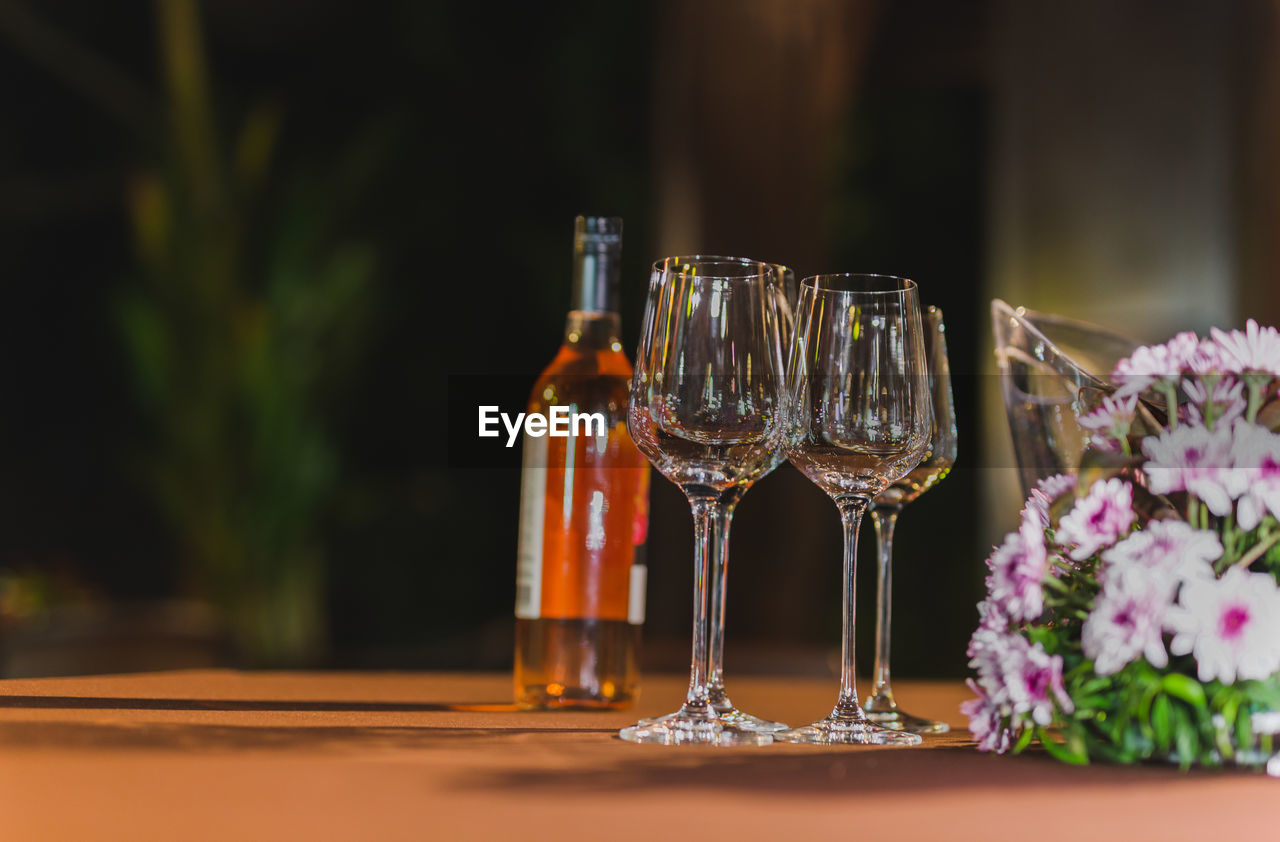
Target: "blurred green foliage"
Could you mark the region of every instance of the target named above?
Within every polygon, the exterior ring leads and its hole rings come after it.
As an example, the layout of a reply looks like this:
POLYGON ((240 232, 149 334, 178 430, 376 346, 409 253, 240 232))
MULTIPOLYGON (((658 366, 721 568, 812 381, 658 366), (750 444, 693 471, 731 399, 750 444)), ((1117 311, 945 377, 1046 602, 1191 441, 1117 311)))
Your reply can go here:
POLYGON ((337 479, 336 453, 321 405, 324 395, 352 365, 365 315, 362 303, 373 275, 374 251, 364 243, 335 241, 330 229, 339 189, 320 181, 286 192, 276 208, 262 201, 281 122, 279 112, 268 104, 252 108, 229 145, 217 134, 195 0, 159 0, 154 6, 167 95, 168 130, 157 166, 138 176, 130 193, 130 213, 140 272, 119 298, 118 320, 136 375, 137 390, 148 424, 139 456, 144 481, 178 540, 187 588, 216 602, 249 664, 286 664, 315 660, 324 647, 325 564, 317 529, 337 479))

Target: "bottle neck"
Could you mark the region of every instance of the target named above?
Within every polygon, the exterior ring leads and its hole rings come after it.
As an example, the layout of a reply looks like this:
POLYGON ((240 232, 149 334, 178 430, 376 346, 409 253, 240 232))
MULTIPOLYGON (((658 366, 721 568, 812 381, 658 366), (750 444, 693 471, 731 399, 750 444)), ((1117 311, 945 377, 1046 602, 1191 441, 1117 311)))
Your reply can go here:
POLYGON ((601 312, 575 309, 568 312, 563 343, 567 346, 596 350, 621 350, 620 333, 620 316, 615 312, 601 312))
POLYGON ((575 221, 572 299, 566 325, 564 345, 598 350, 620 348, 619 289, 622 223, 620 218, 578 216, 575 221))
POLYGON ((618 218, 596 217, 578 217, 575 223, 572 300, 570 310, 601 313, 617 313, 619 309, 619 291, 622 221, 618 218))

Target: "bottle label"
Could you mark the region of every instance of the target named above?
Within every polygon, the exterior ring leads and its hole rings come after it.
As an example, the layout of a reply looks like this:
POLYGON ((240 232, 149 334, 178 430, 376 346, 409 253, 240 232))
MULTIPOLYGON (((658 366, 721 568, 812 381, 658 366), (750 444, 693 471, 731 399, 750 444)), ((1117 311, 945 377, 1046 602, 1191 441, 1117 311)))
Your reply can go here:
POLYGON ((541 615, 545 498, 547 478, 547 438, 525 436, 524 445, 518 540, 515 616, 520 619, 538 619, 541 615))
POLYGON ((647 569, 646 564, 636 563, 631 566, 629 589, 628 623, 632 625, 643 625, 645 617, 647 569))

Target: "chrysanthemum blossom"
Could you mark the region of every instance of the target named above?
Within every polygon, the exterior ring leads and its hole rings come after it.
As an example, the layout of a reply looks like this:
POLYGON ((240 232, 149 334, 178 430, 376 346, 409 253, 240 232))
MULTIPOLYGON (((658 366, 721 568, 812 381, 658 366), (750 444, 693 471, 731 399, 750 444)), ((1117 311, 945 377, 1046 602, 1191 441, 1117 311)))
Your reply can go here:
POLYGON ((1280 518, 1280 436, 1260 425, 1248 423, 1242 419, 1233 426, 1231 443, 1232 467, 1225 480, 1228 493, 1239 500, 1237 508, 1237 524, 1246 531, 1257 527, 1268 512, 1280 518))
POLYGON ((1222 556, 1223 548, 1216 531, 1195 529, 1183 520, 1152 520, 1145 528, 1134 532, 1102 554, 1103 565, 1098 577, 1105 586, 1114 577, 1129 569, 1140 569, 1153 572, 1167 582, 1170 599, 1180 581, 1214 577, 1213 562, 1222 556))
POLYGON ((979 627, 971 637, 967 652, 970 659, 967 665, 976 671, 978 683, 986 697, 998 706, 1008 703, 1005 673, 1007 668, 1017 666, 1024 658, 1024 649, 1031 644, 1023 637, 1005 628, 979 627))
POLYGON ((1249 319, 1245 331, 1234 330, 1227 332, 1215 328, 1210 331, 1212 339, 1219 349, 1225 371, 1236 373, 1263 373, 1280 376, 1280 331, 1273 327, 1261 328, 1255 320, 1249 319))
POLYGON ((1074 489, 1076 482, 1075 476, 1070 474, 1055 474, 1039 481, 1026 500, 1021 515, 1024 519, 1030 515, 1034 517, 1043 529, 1047 529, 1050 524, 1049 509, 1058 498, 1074 489))
POLYGON ((1074 474, 1056 474, 1037 481, 1037 489, 1048 497, 1052 501, 1074 489, 1076 485, 1076 478, 1074 474))
POLYGON ((1085 655, 1093 660, 1095 672, 1102 676, 1113 674, 1141 656, 1157 669, 1167 666, 1168 657, 1163 640, 1163 622, 1178 581, 1162 570, 1135 566, 1130 566, 1112 572, 1083 625, 1081 643, 1085 655))
POLYGON ((1101 405, 1092 411, 1078 418, 1079 426, 1117 441, 1126 437, 1135 417, 1138 397, 1135 393, 1125 397, 1107 396, 1103 398, 1101 405))
POLYGON ((1217 516, 1225 516, 1231 509, 1231 496, 1227 488, 1233 463, 1231 451, 1231 427, 1220 425, 1211 430, 1199 425, 1184 424, 1143 441, 1142 450, 1149 460, 1143 467, 1151 491, 1158 494, 1186 491, 1196 496, 1217 516))
POLYGON ((1073 702, 1065 690, 1062 679, 1062 657, 1055 655, 1050 655, 1037 643, 1022 650, 1020 661, 1005 665, 1005 687, 1013 714, 1029 714, 1038 725, 1047 726, 1052 722, 1055 704, 1068 714, 1074 710, 1073 702))
POLYGON ((1174 634, 1168 649, 1175 655, 1193 654, 1197 667, 1197 675, 1201 681, 1218 680, 1228 685, 1238 680, 1257 680, 1267 678, 1280 669, 1280 590, 1271 574, 1252 573, 1234 566, 1219 579, 1206 579, 1186 582, 1180 591, 1177 604, 1167 612, 1165 627, 1174 634))
POLYGON ((1034 620, 1043 612, 1043 591, 1041 583, 1049 571, 1048 555, 1044 539, 1043 527, 1034 513, 1025 511, 1019 531, 1008 534, 1002 545, 995 550, 987 562, 991 572, 987 580, 991 602, 996 611, 1014 620, 1034 620))
POLYGON ((1002 632, 1008 631, 1009 618, 994 601, 989 598, 978 603, 979 623, 979 629, 987 629, 1002 632))
POLYGON ((1180 415, 1190 425, 1208 426, 1205 421, 1212 417, 1214 428, 1220 425, 1229 426, 1244 415, 1248 403, 1244 395, 1244 384, 1232 376, 1214 378, 1212 388, 1208 388, 1202 380, 1189 378, 1183 380, 1183 391, 1191 401, 1182 408, 1180 415))
POLYGON ((1120 478, 1095 481, 1086 496, 1076 502, 1075 506, 1060 520, 1055 536, 1056 541, 1065 547, 1073 547, 1068 554, 1078 562, 1088 558, 1100 550, 1113 544, 1129 530, 1135 519, 1132 503, 1132 487, 1120 478))
POLYGON ((1200 340, 1193 332, 1185 332, 1179 334, 1163 345, 1143 346, 1137 348, 1131 356, 1120 361, 1112 373, 1112 381, 1118 385, 1117 396, 1123 397, 1138 394, 1154 383, 1163 381, 1176 383, 1192 357, 1199 349, 1200 340))
POLYGON ((1185 357, 1183 364, 1184 371, 1199 375, 1209 375, 1220 374, 1225 372, 1223 355, 1219 345, 1214 341, 1205 339, 1199 341, 1195 349, 1185 357))
POLYGON ((1033 644, 1020 634, 981 629, 973 635, 970 645, 971 660, 969 664, 978 674, 977 689, 1004 715, 1029 715, 1038 724, 1047 725, 1052 722, 1055 704, 1065 712, 1073 712, 1074 706, 1062 683, 1062 660, 1060 656, 1050 655, 1038 644, 1033 644))
POLYGON ((1011 745, 1011 733, 1004 723, 1000 708, 993 703, 973 680, 969 679, 966 684, 975 692, 976 697, 961 703, 960 710, 969 720, 969 729, 977 742, 977 750, 1005 753, 1011 745))

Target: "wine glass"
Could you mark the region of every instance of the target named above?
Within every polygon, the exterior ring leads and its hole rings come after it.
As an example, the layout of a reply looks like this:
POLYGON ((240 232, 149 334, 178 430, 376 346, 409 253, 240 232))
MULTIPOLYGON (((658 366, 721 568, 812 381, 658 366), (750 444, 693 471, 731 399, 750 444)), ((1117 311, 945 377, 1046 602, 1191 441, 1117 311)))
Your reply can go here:
POLYGON ((666 744, 763 745, 773 741, 768 733, 752 731, 722 721, 711 702, 708 579, 711 557, 723 547, 732 510, 743 489, 777 465, 781 436, 781 401, 782 345, 774 266, 763 262, 670 258, 655 266, 632 383, 628 428, 635 443, 661 473, 682 489, 691 504, 695 527, 693 648, 690 683, 684 706, 675 713, 623 729, 619 736, 629 741, 666 744))
MULTIPOLYGON (((729 697, 724 685, 723 657, 725 616, 727 600, 727 570, 732 519, 736 506, 754 480, 727 492, 724 498, 725 524, 720 540, 711 548, 710 570, 709 651, 708 690, 712 705, 723 723, 745 730, 772 732, 785 729, 787 724, 755 716, 738 709, 729 697)), ((778 326, 783 350, 789 348, 793 325, 793 309, 796 297, 794 272, 788 267, 769 263, 773 271, 771 292, 776 296, 778 326)), ((746 258, 716 255, 693 255, 671 258, 654 264, 651 279, 650 294, 655 294, 664 265, 676 266, 693 261, 753 265, 762 262, 746 258)), ((785 459, 780 441, 770 463, 760 476, 768 474, 785 459)))
POLYGON ((911 280, 881 275, 839 274, 810 277, 801 282, 795 337, 790 351, 784 405, 786 454, 794 465, 833 499, 841 515, 844 535, 842 660, 838 700, 830 716, 809 725, 775 733, 775 739, 788 742, 833 745, 861 744, 914 745, 921 743, 920 735, 880 727, 869 720, 860 706, 856 689, 854 646, 856 553, 859 525, 873 498, 919 465, 928 449, 932 420, 917 288, 911 280))
MULTIPOLYGON (((727 579, 731 522, 736 505, 754 480, 730 490, 725 499, 726 520, 721 539, 713 549, 710 564, 710 633, 709 691, 711 702, 722 722, 746 730, 772 732, 786 729, 786 724, 755 716, 738 709, 728 696, 724 683, 724 633, 727 598, 727 579)), ((795 300, 795 276, 791 268, 778 264, 768 264, 772 267, 773 292, 777 297, 777 319, 784 356, 791 340, 793 325, 792 313, 795 300)), ((737 257, 698 255, 675 260, 695 260, 749 264, 759 262, 737 257)), ((760 476, 766 475, 785 459, 780 440, 769 464, 760 476)))
POLYGON ((955 461, 957 449, 957 432, 942 311, 930 305, 924 314, 924 340, 933 417, 929 447, 921 464, 876 496, 871 509, 878 542, 878 578, 875 664, 873 689, 864 706, 867 719, 885 727, 916 733, 943 733, 949 730, 948 723, 912 716, 898 706, 890 683, 891 571, 893 537, 898 516, 904 507, 946 477, 955 461))

